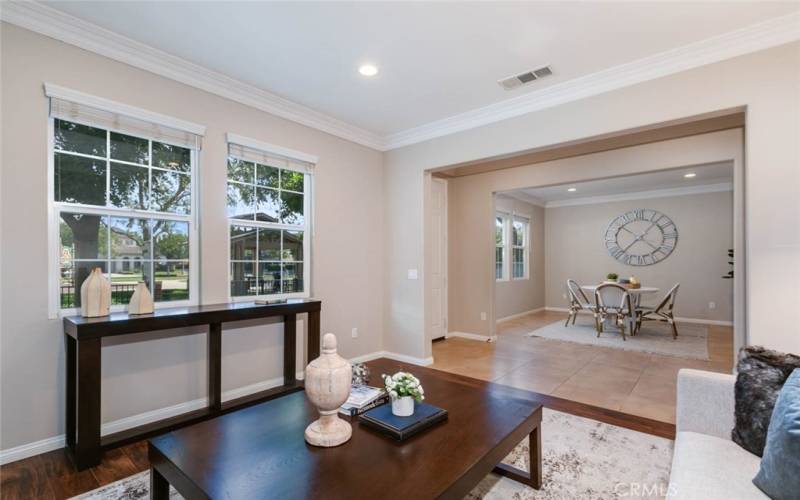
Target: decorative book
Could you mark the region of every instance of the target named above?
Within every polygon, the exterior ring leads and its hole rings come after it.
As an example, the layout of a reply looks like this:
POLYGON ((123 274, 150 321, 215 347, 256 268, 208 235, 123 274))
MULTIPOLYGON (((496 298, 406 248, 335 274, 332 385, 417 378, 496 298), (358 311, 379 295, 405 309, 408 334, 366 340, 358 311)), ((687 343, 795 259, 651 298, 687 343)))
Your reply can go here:
POLYGON ((395 416, 392 412, 391 405, 383 405, 370 410, 360 416, 359 421, 366 426, 378 431, 398 441, 402 441, 427 429, 448 418, 448 412, 441 408, 425 403, 415 403, 415 410, 413 415, 406 417, 395 416))
POLYGON ((355 416, 388 401, 389 397, 385 390, 373 387, 361 385, 354 385, 346 402, 340 408, 338 412, 346 416, 355 416))

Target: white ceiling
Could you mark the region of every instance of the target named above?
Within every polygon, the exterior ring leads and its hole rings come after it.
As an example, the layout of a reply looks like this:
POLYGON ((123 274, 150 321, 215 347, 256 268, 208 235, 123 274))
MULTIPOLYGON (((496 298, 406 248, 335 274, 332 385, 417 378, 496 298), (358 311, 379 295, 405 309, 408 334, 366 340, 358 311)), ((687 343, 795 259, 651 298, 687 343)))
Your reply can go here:
POLYGON ((733 168, 731 162, 721 162, 712 164, 641 174, 561 185, 536 188, 529 188, 516 190, 505 193, 513 197, 543 205, 557 204, 561 202, 570 202, 574 200, 587 201, 586 198, 613 196, 659 190, 687 189, 691 190, 704 186, 731 185, 733 181, 733 168), (696 178, 684 178, 685 173, 696 173, 696 178), (566 190, 573 187, 577 189, 574 193, 566 190))
POLYGON ((706 39, 800 10, 799 2, 670 2, 656 3, 608 2, 533 2, 421 3, 337 2, 333 3, 60 1, 46 2, 49 6, 184 59, 229 76, 381 136, 387 136, 539 90, 603 70, 706 39), (495 80, 549 63, 555 75, 512 91, 504 91, 495 80), (372 80, 359 75, 356 68, 365 61, 379 65, 380 74, 372 80))

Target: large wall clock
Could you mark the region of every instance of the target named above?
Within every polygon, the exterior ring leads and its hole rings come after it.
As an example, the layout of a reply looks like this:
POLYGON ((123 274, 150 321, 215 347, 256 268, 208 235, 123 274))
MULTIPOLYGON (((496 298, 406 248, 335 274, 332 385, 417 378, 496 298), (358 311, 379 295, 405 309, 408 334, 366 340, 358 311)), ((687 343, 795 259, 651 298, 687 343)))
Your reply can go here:
POLYGON ((649 209, 637 209, 625 213, 614 219, 609 225, 605 234, 605 245, 612 257, 624 264, 635 266, 645 266, 652 265, 664 259, 671 254, 677 244, 678 234, 677 227, 669 217, 655 210, 649 209))

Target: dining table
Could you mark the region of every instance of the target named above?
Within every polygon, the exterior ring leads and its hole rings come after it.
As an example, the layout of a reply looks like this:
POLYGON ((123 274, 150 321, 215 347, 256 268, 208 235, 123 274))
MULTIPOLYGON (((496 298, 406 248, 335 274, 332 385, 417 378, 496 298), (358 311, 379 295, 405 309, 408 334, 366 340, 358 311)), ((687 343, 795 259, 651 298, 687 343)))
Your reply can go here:
MULTIPOLYGON (((655 294, 661 290, 656 287, 648 287, 642 286, 635 288, 626 285, 620 284, 630 294, 634 309, 631 313, 627 321, 627 328, 629 332, 633 332, 633 327, 636 323, 637 319, 636 307, 640 306, 641 299, 643 295, 655 294)), ((581 286, 582 289, 590 293, 593 298, 594 292, 601 284, 597 285, 585 285, 581 286)), ((612 326, 611 320, 607 319, 606 322, 606 326, 612 326)))

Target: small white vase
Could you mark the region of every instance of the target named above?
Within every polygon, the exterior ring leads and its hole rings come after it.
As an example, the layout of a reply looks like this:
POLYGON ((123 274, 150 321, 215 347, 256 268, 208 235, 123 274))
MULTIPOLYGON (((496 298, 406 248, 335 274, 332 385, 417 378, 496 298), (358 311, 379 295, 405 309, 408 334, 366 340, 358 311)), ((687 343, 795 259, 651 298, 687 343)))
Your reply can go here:
POLYGON ((131 297, 128 307, 129 314, 148 314, 154 312, 154 306, 153 299, 145 283, 143 282, 138 282, 131 297))
POLYGON ((414 403, 414 398, 411 396, 404 396, 392 400, 392 412, 395 416, 399 416, 404 417, 413 415, 415 406, 414 403))

